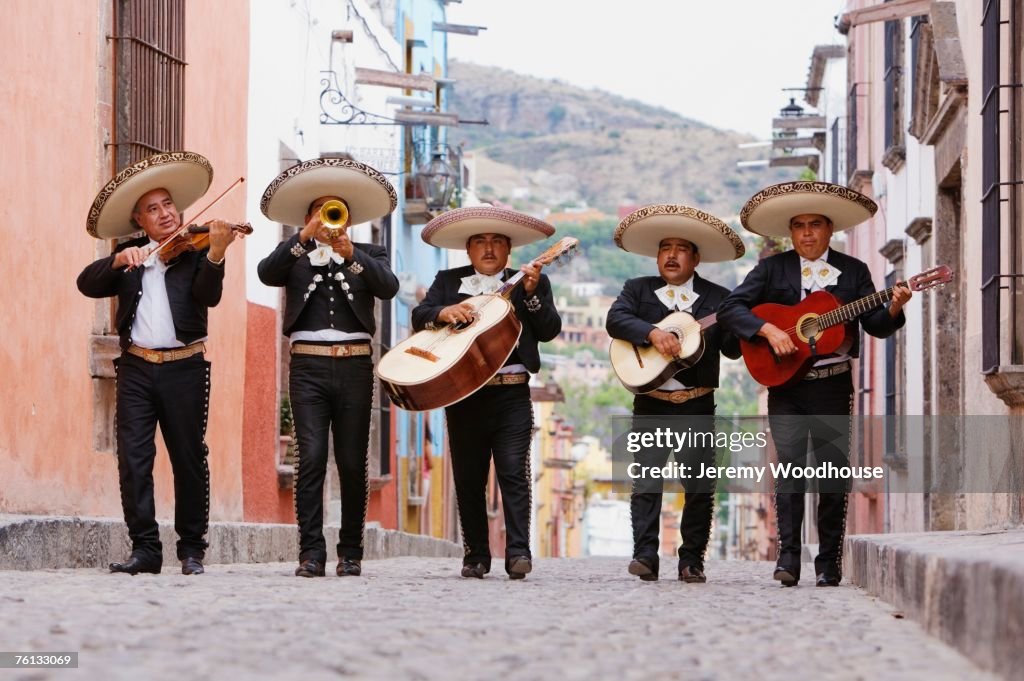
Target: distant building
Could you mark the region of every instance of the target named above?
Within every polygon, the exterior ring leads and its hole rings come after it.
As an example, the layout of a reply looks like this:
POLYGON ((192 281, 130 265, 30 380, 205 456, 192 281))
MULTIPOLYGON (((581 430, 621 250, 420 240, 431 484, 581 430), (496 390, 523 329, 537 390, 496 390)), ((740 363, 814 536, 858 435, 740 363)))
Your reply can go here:
POLYGON ((567 209, 563 211, 557 211, 549 213, 544 219, 552 225, 570 224, 583 225, 591 222, 610 219, 610 216, 597 209, 587 207, 576 209, 567 209))

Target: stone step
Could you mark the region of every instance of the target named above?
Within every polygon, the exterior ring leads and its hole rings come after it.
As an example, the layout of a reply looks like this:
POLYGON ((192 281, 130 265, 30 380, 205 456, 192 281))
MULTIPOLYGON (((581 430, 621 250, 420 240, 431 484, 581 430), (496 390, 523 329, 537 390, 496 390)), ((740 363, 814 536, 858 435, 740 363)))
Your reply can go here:
MULTIPOLYGON (((111 518, 0 515, 0 569, 43 569, 89 567, 105 567, 111 562, 125 559, 131 553, 127 530, 122 520, 111 518)), ((298 531, 295 525, 222 522, 213 522, 210 526, 207 538, 209 545, 204 563, 253 563, 298 561, 298 531)), ((436 538, 367 526, 364 537, 364 559, 412 556, 461 558, 464 550, 458 544, 436 538)), ((177 563, 173 521, 162 521, 160 530, 165 565, 177 563)), ((330 563, 336 560, 335 547, 339 527, 327 525, 324 529, 330 563)))
POLYGON ((930 633, 956 649, 980 666, 1006 678, 1021 679, 1024 671, 1024 530, 936 532, 914 534, 860 535, 846 537, 844 556, 844 578, 899 609, 908 617, 917 621, 930 633))

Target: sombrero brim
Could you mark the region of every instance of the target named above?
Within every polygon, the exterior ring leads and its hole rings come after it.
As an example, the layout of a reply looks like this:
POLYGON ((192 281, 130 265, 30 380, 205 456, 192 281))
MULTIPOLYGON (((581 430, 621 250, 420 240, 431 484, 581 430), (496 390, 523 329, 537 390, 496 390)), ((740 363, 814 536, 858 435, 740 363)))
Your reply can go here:
POLYGON ((645 256, 657 257, 660 243, 667 238, 682 238, 698 246, 701 262, 719 262, 737 259, 744 254, 745 248, 741 238, 721 220, 699 209, 679 204, 661 204, 644 207, 630 214, 620 222, 614 233, 614 242, 623 250, 645 256))
POLYGON ((873 200, 854 190, 833 183, 800 181, 777 184, 760 191, 745 204, 740 215, 744 228, 753 233, 770 237, 790 237, 789 224, 792 217, 803 214, 820 214, 830 219, 836 232, 852 228, 871 218, 877 212, 877 205, 873 200))
POLYGON ((91 236, 101 239, 110 239, 124 237, 139 231, 139 227, 132 223, 131 216, 138 199, 148 192, 157 189, 166 189, 173 200, 178 211, 183 212, 207 192, 212 182, 213 174, 212 166, 206 158, 196 153, 183 151, 157 154, 132 165, 118 173, 97 195, 88 213, 86 229, 91 236))
POLYGON ((454 209, 441 214, 430 221, 422 230, 421 237, 425 242, 436 247, 464 251, 468 237, 478 234, 494 233, 507 236, 511 241, 512 248, 521 246, 548 238, 555 233, 555 228, 542 220, 514 211, 487 206, 474 206, 454 209))
POLYGON ((302 162, 284 171, 269 184, 262 197, 260 207, 263 214, 271 220, 293 226, 304 226, 309 205, 322 196, 336 196, 342 198, 348 206, 351 224, 363 223, 391 213, 397 205, 397 194, 388 180, 380 172, 360 162, 338 158, 323 158, 302 162))

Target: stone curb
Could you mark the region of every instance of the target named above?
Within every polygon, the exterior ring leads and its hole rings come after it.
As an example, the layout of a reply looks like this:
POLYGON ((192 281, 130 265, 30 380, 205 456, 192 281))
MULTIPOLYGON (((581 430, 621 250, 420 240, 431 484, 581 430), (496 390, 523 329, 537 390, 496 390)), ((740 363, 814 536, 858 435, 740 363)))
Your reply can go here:
POLYGON ((848 580, 899 609, 908 617, 918 621, 925 630, 959 651, 981 667, 1007 678, 1019 678, 1024 667, 1024 568, 1024 530, 987 532, 936 532, 915 534, 863 535, 846 537, 844 556, 844 575, 848 580))
MULTIPOLYGON (((0 568, 25 570, 90 567, 106 567, 110 562, 125 559, 131 552, 125 524, 120 519, 102 518, 0 515, 0 568)), ((298 561, 298 535, 296 526, 281 524, 211 522, 207 538, 209 545, 204 564, 283 562, 298 561)), ((367 527, 364 537, 364 559, 373 559, 410 556, 462 558, 464 550, 455 543, 430 537, 377 528, 367 527)), ((173 523, 165 520, 160 529, 165 565, 177 563, 173 523)), ((324 529, 330 563, 336 560, 335 545, 339 527, 327 525, 324 529)))

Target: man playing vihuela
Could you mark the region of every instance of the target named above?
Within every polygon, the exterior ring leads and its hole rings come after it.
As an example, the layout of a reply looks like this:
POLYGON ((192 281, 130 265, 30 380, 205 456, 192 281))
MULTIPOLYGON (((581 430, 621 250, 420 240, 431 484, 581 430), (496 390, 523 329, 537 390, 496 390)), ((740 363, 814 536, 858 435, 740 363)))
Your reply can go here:
MULTIPOLYGON (((682 348, 680 336, 655 325, 673 313, 684 312, 698 320, 714 313, 730 291, 700 276, 695 270, 701 262, 719 262, 741 258, 745 249, 739 236, 721 220, 698 209, 676 204, 646 206, 624 218, 615 231, 614 242, 623 250, 656 259, 658 275, 629 279, 608 312, 606 327, 610 337, 628 342, 639 348, 653 346, 666 358, 679 358, 682 348)), ((736 337, 713 324, 703 330, 705 349, 695 364, 687 363, 653 390, 635 395, 633 406, 633 416, 679 417, 677 426, 707 433, 714 430, 715 390, 719 384, 720 353, 734 359, 740 355, 736 337)), ((685 480, 685 499, 680 528, 682 543, 678 551, 678 579, 692 583, 705 583, 704 558, 708 544, 713 512, 714 481, 685 480)), ((634 549, 628 572, 646 581, 658 580, 662 494, 662 480, 634 482, 631 504, 634 549)), ((715 453, 711 443, 676 452, 676 461, 692 466, 714 465, 715 453)), ((653 452, 642 458, 645 464, 665 465, 669 452, 653 452)), ((698 326, 690 324, 685 333, 702 333, 698 326)))

